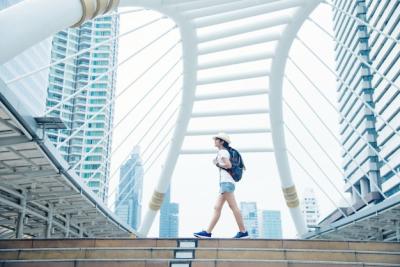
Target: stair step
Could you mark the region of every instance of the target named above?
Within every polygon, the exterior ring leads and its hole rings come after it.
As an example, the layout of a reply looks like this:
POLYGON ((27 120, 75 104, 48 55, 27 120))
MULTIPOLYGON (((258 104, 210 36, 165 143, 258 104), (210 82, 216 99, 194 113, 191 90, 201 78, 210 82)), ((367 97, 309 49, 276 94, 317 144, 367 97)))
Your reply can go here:
POLYGON ((3 248, 74 248, 117 247, 177 247, 179 240, 175 239, 51 239, 47 240, 43 239, 32 239, 28 240, 0 240, 0 249, 3 248))
POLYGON ((179 239, 60 239, 42 240, 38 239, 24 240, 0 240, 0 267, 7 267, 107 267, 210 267, 270 267, 301 267, 312 266, 316 267, 351 266, 396 266, 400 267, 400 243, 386 242, 340 241, 316 240, 282 240, 260 239, 239 240, 231 239, 202 239, 183 238, 179 239))
POLYGON ((336 250, 389 251, 400 252, 400 243, 392 242, 374 242, 352 241, 339 241, 317 240, 284 240, 262 239, 247 239, 243 240, 225 239, 209 239, 205 240, 191 239, 148 239, 59 239, 43 240, 39 239, 19 240, 0 240, 0 249, 13 248, 13 249, 24 248, 98 248, 107 247, 107 248, 116 247, 135 248, 133 247, 165 248, 180 247, 179 242, 196 241, 199 248, 272 248, 295 249, 331 249, 336 250))
POLYGON ((341 262, 325 262, 321 261, 317 262, 313 261, 285 261, 265 260, 261 261, 253 260, 249 261, 237 260, 194 260, 190 262, 186 262, 171 260, 145 260, 142 259, 138 260, 64 260, 48 261, 44 260, 34 261, 0 261, 1 266, 6 267, 311 267, 353 267, 357 266, 370 267, 381 267, 385 266, 398 267, 400 264, 377 264, 363 263, 341 262))
POLYGON ((317 240, 281 240, 259 239, 246 239, 242 240, 226 239, 210 239, 206 240, 199 240, 198 247, 230 248, 273 248, 296 249, 324 249, 347 250, 361 250, 365 251, 369 250, 376 251, 389 251, 400 252, 400 243, 396 242, 374 242, 352 241, 339 241, 317 240))
POLYGON ((86 259, 90 260, 99 259, 114 259, 118 260, 127 259, 191 259, 192 258, 208 260, 214 259, 219 260, 225 259, 234 260, 292 260, 298 261, 305 260, 324 261, 347 262, 392 263, 400 263, 400 252, 368 251, 334 250, 310 249, 283 249, 245 248, 197 248, 189 250, 185 248, 115 248, 76 248, 62 249, 58 248, 38 249, 6 249, 0 250, 0 259, 5 260, 40 260, 44 259, 48 260, 67 259, 86 259))

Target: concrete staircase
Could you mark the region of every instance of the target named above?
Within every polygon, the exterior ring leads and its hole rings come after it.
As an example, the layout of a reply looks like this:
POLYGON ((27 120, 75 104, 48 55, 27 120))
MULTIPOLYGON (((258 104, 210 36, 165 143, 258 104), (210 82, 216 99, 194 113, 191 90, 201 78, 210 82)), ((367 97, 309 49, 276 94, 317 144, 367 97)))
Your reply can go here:
POLYGON ((315 267, 368 266, 400 266, 400 243, 368 242, 350 242, 302 240, 274 240, 252 239, 248 240, 218 239, 199 240, 193 239, 68 239, 62 240, 58 239, 46 240, 32 239, 34 240, 0 240, 0 267, 48 267, 52 266, 63 267, 178 267, 287 267, 300 267, 311 266, 315 267))

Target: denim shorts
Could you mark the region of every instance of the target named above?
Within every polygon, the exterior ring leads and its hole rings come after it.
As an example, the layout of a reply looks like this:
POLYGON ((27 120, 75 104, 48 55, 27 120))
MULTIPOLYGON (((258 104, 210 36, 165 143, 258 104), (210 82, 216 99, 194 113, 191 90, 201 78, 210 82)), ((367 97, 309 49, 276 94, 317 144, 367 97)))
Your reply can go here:
POLYGON ((226 192, 234 192, 235 190, 235 184, 234 184, 230 182, 224 182, 220 183, 220 193, 222 194, 226 192))

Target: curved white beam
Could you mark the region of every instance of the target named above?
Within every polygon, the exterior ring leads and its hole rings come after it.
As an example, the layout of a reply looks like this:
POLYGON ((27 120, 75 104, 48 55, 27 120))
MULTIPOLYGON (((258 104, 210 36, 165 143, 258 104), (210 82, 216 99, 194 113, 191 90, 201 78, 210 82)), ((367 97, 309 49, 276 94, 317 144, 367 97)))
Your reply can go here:
MULTIPOLYGON (((216 5, 209 5, 205 7, 201 8, 198 8, 194 10, 190 10, 185 12, 185 16, 192 19, 210 16, 218 13, 227 12, 238 10, 246 8, 250 6, 260 6, 266 4, 257 0, 241 0, 231 1, 233 0, 229 1, 229 2, 215 6, 216 5)), ((268 2, 276 2, 281 0, 271 0, 268 2)), ((207 0, 203 0, 204 3, 207 0)))
POLYGON ((221 99, 232 98, 250 96, 261 95, 265 95, 269 93, 269 89, 243 89, 239 91, 228 92, 230 91, 220 93, 204 94, 205 93, 197 95, 196 96, 196 101, 203 101, 221 99))
POLYGON ((271 2, 260 5, 251 6, 246 8, 238 9, 228 12, 222 12, 216 15, 213 15, 196 19, 194 21, 197 28, 204 27, 212 26, 224 23, 231 21, 243 19, 255 16, 260 15, 271 13, 282 10, 300 6, 306 1, 304 0, 285 0, 281 1, 271 2))
POLYGON ((96 0, 32 0, 28 1, 23 1, 6 9, 0 11, 0 34, 1 38, 0 47, 0 65, 11 59, 33 45, 66 28, 80 25, 87 20, 99 15, 109 12, 117 6, 119 0, 104 0, 100 1, 96 0))
POLYGON ((59 31, 75 24, 81 19, 83 12, 80 0, 32 0, 30 1, 23 1, 4 10, 0 11, 0 34, 1 38, 0 47, 0 65, 11 59, 33 45, 45 39, 59 31))
POLYGON ((283 124, 282 95, 283 79, 288 55, 292 44, 298 31, 312 11, 318 6, 321 0, 309 0, 304 6, 297 11, 291 23, 287 26, 277 47, 274 59, 272 63, 269 88, 270 88, 269 106, 270 108, 270 117, 272 136, 275 155, 278 169, 280 176, 282 188, 293 220, 298 234, 299 235, 306 233, 307 229, 299 205, 296 189, 291 174, 286 147, 285 137, 283 124))
MULTIPOLYGON (((266 128, 241 128, 243 129, 238 128, 236 129, 224 129, 225 132, 229 134, 247 134, 266 133, 270 133, 271 131, 270 129, 266 128)), ((186 136, 192 136, 213 135, 220 130, 216 129, 213 129, 215 130, 191 130, 187 132, 186 136)))
POLYGON ((254 53, 241 55, 240 56, 223 59, 216 61, 207 62, 199 63, 198 69, 200 70, 205 69, 209 69, 213 68, 222 67, 244 63, 257 61, 270 59, 273 58, 274 54, 273 52, 262 52, 258 53, 254 53))
POLYGON ((149 231, 163 200, 163 198, 169 187, 174 169, 180 153, 183 142, 192 112, 193 105, 195 98, 195 93, 197 77, 197 55, 198 45, 196 31, 193 24, 178 13, 161 4, 160 0, 152 1, 148 0, 144 1, 126 0, 122 0, 119 6, 125 6, 140 5, 141 7, 153 9, 162 13, 168 16, 175 21, 180 31, 183 51, 182 52, 184 74, 183 81, 182 105, 178 116, 177 123, 167 157, 168 160, 165 163, 156 188, 151 201, 150 206, 145 215, 138 233, 140 237, 146 237, 149 231))
MULTIPOLYGON (((184 155, 191 155, 210 154, 215 154, 217 150, 213 149, 184 149, 186 150, 181 150, 181 154, 184 155)), ((238 148, 242 154, 245 153, 269 153, 274 151, 273 148, 269 148, 265 147, 266 148, 258 147, 256 148, 238 148)))
POLYGON ((232 110, 212 111, 200 112, 196 112, 192 114, 192 118, 215 117, 228 116, 238 115, 236 116, 246 115, 267 114, 269 113, 269 110, 265 108, 254 108, 252 109, 236 109, 232 110))
POLYGON ((167 4, 170 5, 176 10, 180 12, 190 11, 200 9, 212 7, 217 8, 220 6, 223 6, 232 2, 237 2, 243 0, 209 0, 189 1, 179 1, 181 2, 174 1, 174 3, 171 3, 171 0, 167 2, 163 2, 163 4, 167 4))
POLYGON ((269 42, 277 41, 281 38, 280 33, 271 32, 260 36, 250 37, 244 39, 240 41, 215 44, 213 42, 200 44, 199 47, 199 55, 204 55, 219 52, 248 46, 269 42))
POLYGON ((267 70, 261 70, 257 71, 245 72, 239 73, 227 74, 219 76, 204 78, 198 80, 197 85, 215 84, 217 83, 228 82, 238 80, 242 80, 254 78, 260 78, 269 76, 270 72, 267 70))
POLYGON ((207 42, 217 40, 242 34, 255 31, 264 29, 270 27, 282 25, 289 23, 292 17, 288 15, 280 17, 264 19, 263 21, 250 23, 242 26, 233 28, 229 30, 223 30, 215 32, 210 33, 206 33, 199 35, 199 42, 204 43, 202 42, 207 42))

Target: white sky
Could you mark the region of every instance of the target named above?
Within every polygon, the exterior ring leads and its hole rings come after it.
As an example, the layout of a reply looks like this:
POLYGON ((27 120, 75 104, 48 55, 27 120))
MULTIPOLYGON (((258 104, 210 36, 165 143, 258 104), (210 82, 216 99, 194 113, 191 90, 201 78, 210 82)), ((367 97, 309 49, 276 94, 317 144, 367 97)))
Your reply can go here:
MULTIPOLYGON (((180 203, 180 237, 192 236, 193 232, 206 228, 211 217, 215 200, 218 194, 218 178, 216 169, 211 163, 214 155, 180 156, 172 180, 172 201, 180 203)), ((141 142, 142 151, 149 147, 143 158, 144 162, 151 157, 145 167, 145 171, 158 152, 151 153, 169 127, 163 127, 164 122, 179 104, 179 96, 167 109, 159 120, 157 117, 181 85, 181 79, 161 101, 159 106, 153 107, 157 100, 183 70, 179 64, 142 104, 138 105, 122 124, 115 129, 113 143, 114 149, 129 135, 124 144, 113 155, 112 169, 116 170, 153 122, 157 121, 154 129, 141 142), (139 127, 129 134, 148 110, 152 111, 139 127), (152 140, 155 135, 156 141, 152 140)), ((242 181, 237 184, 236 197, 238 201, 256 201, 259 209, 272 209, 282 211, 283 233, 285 238, 294 238, 296 234, 290 215, 283 198, 277 169, 273 153, 243 154, 248 169, 242 181)), ((119 121, 150 89, 167 69, 174 64, 181 54, 180 45, 170 55, 124 93, 116 102, 115 124, 119 121)), ((284 97, 309 128, 337 165, 341 167, 340 147, 335 140, 312 113, 292 87, 286 82, 284 86, 284 97)), ((121 67, 118 72, 117 95, 165 51, 179 39, 179 32, 175 30, 161 41, 150 47, 121 67)), ((325 96, 336 105, 336 78, 296 41, 290 53, 291 56, 321 89, 325 96)), ((288 62, 286 73, 298 88, 334 134, 338 136, 338 114, 317 94, 315 90, 292 65, 288 62)), ((286 107, 284 111, 285 122, 294 132, 336 186, 341 192, 343 185, 341 172, 333 165, 286 107)), ((121 39, 119 57, 120 62, 173 25, 172 21, 166 19, 121 39)), ((269 127, 269 118, 263 115, 236 118, 212 119, 197 119, 190 122, 189 129, 213 129, 222 131, 227 128, 248 127, 269 127)), ((298 35, 330 66, 334 67, 333 43, 328 36, 307 21, 298 35)), ((336 203, 344 202, 324 175, 287 131, 286 133, 287 146, 336 203)), ((299 166, 289 156, 292 174, 300 196, 306 187, 314 187, 323 218, 335 207, 299 166)), ((239 106, 243 109, 257 107, 268 108, 268 98, 258 96, 220 101, 212 101, 195 104, 194 110, 230 109, 239 106)), ((242 88, 265 88, 268 80, 263 78, 235 83, 228 83, 211 86, 198 86, 197 93, 218 92, 225 90, 238 90, 242 88)), ((143 215, 146 210, 151 195, 158 180, 161 167, 165 158, 165 153, 144 176, 143 215)), ((231 136, 234 147, 273 147, 270 134, 231 136)), ((122 16, 120 33, 123 33, 160 16, 151 10, 122 16)), ((237 227, 232 214, 226 204, 220 221, 214 231, 215 237, 231 237, 236 233, 237 227)), ((326 29, 331 30, 331 14, 328 6, 321 6, 311 16, 326 29)), ((209 136, 185 138, 184 148, 211 148, 213 143, 209 136)), ((251 68, 258 69, 268 65, 267 60, 252 64, 218 70, 222 73, 249 71, 251 68)), ((273 48, 266 45, 260 45, 249 48, 248 52, 264 51, 273 48)), ((158 236, 158 216, 150 232, 150 236, 158 236)), ((215 60, 225 55, 221 54, 202 58, 200 60, 215 60)), ((202 72, 199 77, 206 77, 214 74, 216 70, 202 72)), ((111 192, 116 186, 118 173, 111 181, 111 192)))

